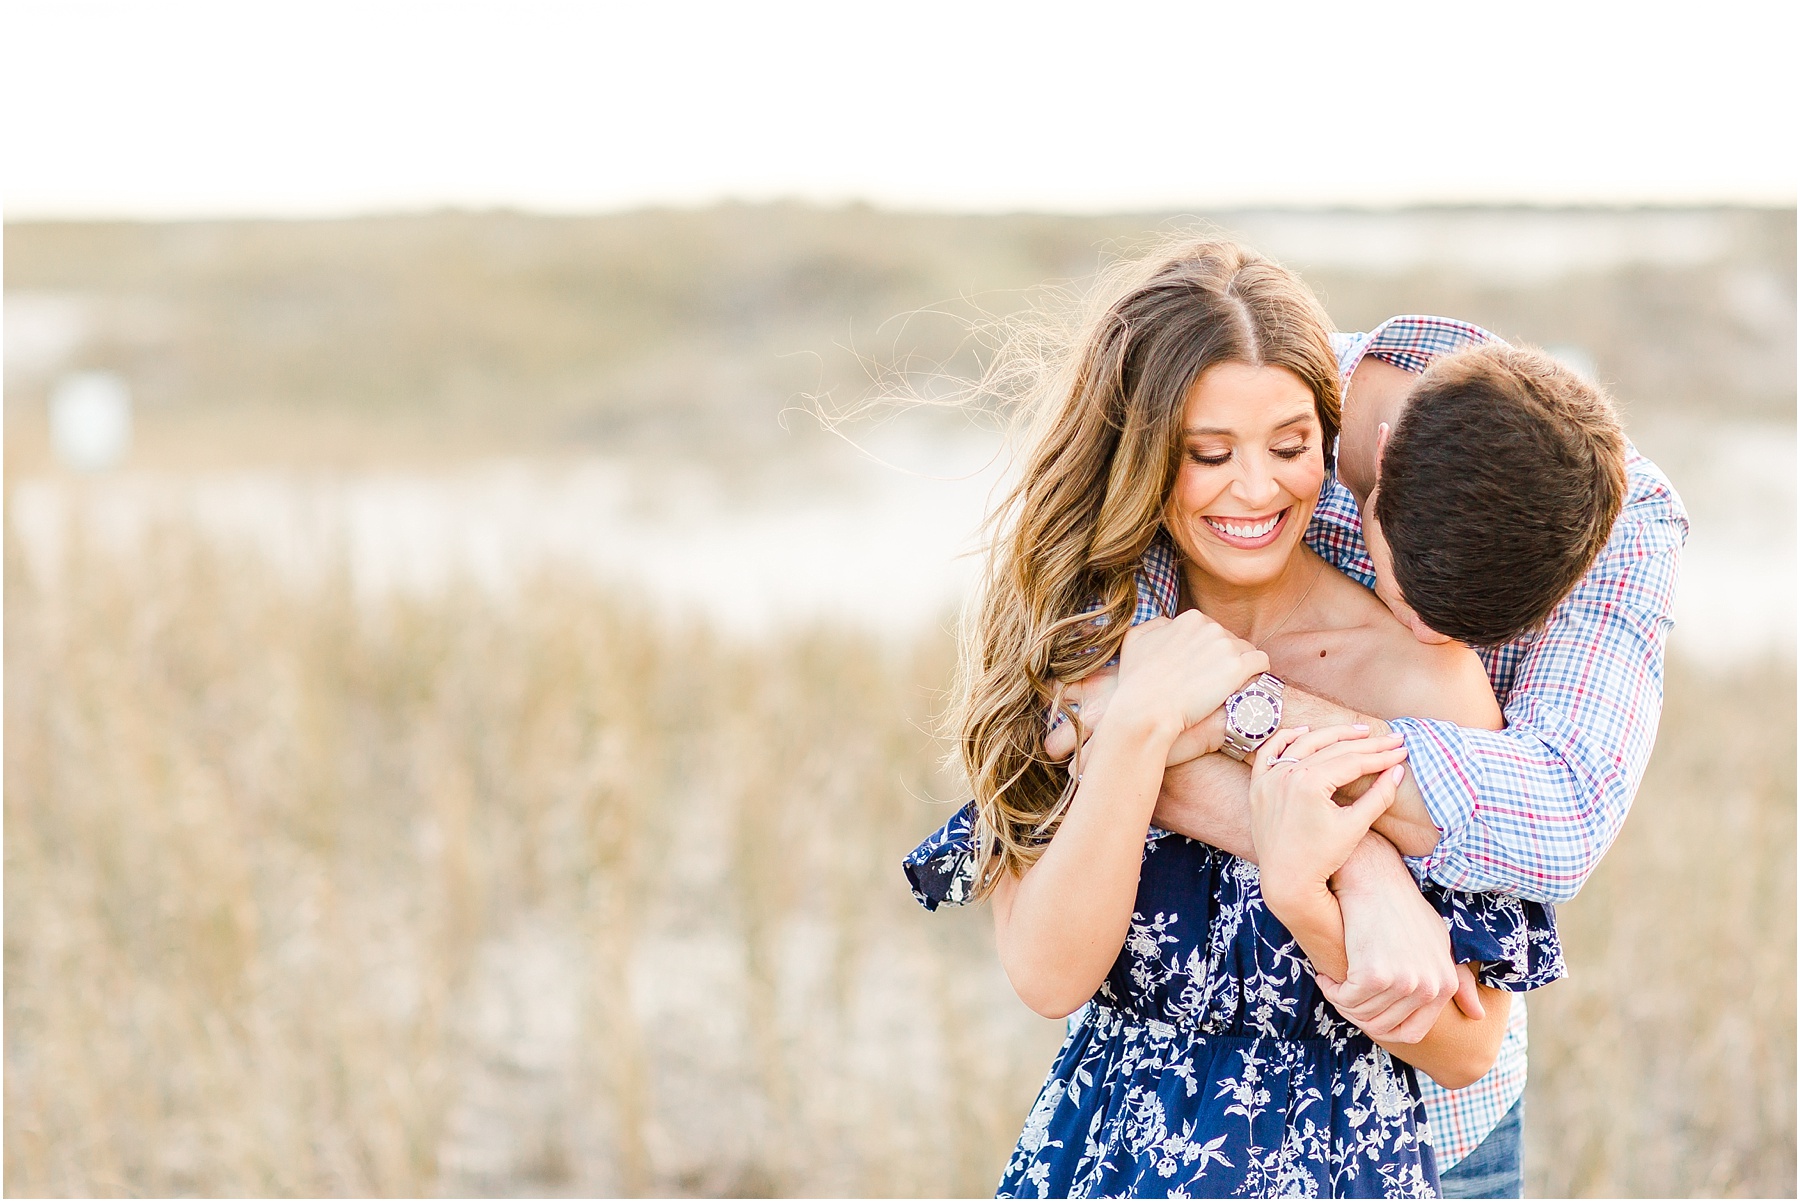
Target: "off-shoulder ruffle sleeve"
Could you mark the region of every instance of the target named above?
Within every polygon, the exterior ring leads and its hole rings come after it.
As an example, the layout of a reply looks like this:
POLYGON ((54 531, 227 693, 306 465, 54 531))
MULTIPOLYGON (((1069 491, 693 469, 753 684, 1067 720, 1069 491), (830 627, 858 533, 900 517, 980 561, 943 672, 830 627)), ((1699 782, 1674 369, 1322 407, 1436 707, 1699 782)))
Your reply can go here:
MULTIPOLYGON (((972 801, 904 858, 902 865, 914 897, 930 912, 942 904, 961 905, 969 902, 974 886, 974 843, 975 805, 972 801)), ((1134 626, 1155 617, 1175 615, 1179 608, 1179 567, 1176 553, 1166 534, 1158 534, 1143 556, 1134 577, 1136 600, 1131 622, 1134 626)), ((1147 839, 1160 839, 1168 833, 1151 826, 1147 839)), ((1094 624, 1103 626, 1108 618, 1096 613, 1094 624)), ((1046 710, 1046 722, 1058 721, 1057 715, 1046 710)), ((1120 662, 1116 654, 1106 666, 1115 666, 1120 662)), ((1089 610, 1100 607, 1096 598, 1089 610)))
POLYGON ((974 840, 975 804, 971 802, 906 856, 902 865, 914 897, 930 912, 943 904, 960 905, 969 901, 974 885, 974 840))
MULTIPOLYGON (((944 825, 922 842, 903 859, 902 866, 915 899, 930 912, 942 904, 961 905, 970 901, 974 886, 975 824, 976 805, 971 801, 944 825)), ((1151 825, 1146 832, 1146 844, 1168 837, 1172 833, 1151 825)))
POLYGON ((1428 881, 1421 887, 1425 897, 1444 918, 1450 934, 1453 959, 1456 963, 1482 962, 1477 978, 1482 985, 1511 992, 1522 992, 1542 987, 1567 975, 1552 906, 1500 894, 1452 891, 1428 881))

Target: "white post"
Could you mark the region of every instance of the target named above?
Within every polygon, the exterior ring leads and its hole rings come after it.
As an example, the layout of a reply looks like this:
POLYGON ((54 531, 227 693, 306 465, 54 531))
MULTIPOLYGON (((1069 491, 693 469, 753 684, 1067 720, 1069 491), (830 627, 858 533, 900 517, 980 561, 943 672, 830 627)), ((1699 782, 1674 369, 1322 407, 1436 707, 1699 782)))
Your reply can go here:
POLYGON ((120 464, 129 449, 132 435, 131 398, 124 379, 111 372, 92 371, 72 374, 60 381, 49 401, 49 415, 52 446, 59 461, 76 470, 90 472, 106 471, 120 464))

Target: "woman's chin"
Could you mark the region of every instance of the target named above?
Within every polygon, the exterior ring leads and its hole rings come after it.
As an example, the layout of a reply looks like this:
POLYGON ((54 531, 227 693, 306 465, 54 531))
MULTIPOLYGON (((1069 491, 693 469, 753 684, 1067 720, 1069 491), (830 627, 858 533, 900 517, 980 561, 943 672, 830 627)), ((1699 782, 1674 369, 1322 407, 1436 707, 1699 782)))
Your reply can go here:
POLYGON ((1258 571, 1247 567, 1241 571, 1215 573, 1215 578, 1221 583, 1244 589, 1257 589, 1271 587, 1277 583, 1282 574, 1282 565, 1277 564, 1264 571, 1258 571))
POLYGON ((1298 548, 1298 540, 1289 539, 1266 547, 1250 550, 1228 546, 1215 541, 1210 545, 1203 543, 1186 556, 1189 566, 1221 584, 1242 589, 1252 589, 1274 585, 1282 578, 1298 548))

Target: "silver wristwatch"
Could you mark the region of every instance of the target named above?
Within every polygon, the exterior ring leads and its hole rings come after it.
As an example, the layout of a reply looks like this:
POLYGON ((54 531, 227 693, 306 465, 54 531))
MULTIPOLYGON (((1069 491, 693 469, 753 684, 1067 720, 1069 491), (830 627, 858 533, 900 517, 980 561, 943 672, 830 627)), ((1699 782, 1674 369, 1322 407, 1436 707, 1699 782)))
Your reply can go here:
POLYGON ((1283 713, 1284 683, 1272 674, 1262 673, 1225 700, 1225 739, 1221 750, 1241 762, 1247 761, 1280 727, 1283 713))

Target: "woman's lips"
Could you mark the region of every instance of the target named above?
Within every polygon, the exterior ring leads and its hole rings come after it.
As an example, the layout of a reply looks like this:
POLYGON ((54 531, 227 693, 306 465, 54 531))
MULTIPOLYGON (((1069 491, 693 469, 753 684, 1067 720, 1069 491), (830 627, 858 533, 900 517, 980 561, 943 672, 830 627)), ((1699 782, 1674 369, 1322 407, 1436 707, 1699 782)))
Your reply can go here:
POLYGON ((1278 538, 1291 512, 1291 507, 1274 515, 1256 519, 1202 517, 1204 521, 1221 542, 1229 546, 1244 549, 1257 549, 1268 546, 1278 538))

